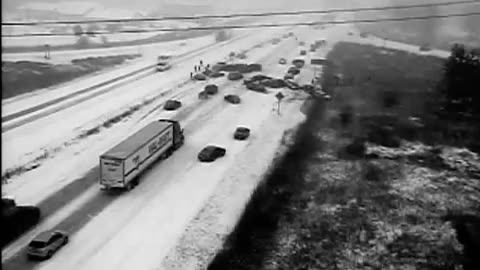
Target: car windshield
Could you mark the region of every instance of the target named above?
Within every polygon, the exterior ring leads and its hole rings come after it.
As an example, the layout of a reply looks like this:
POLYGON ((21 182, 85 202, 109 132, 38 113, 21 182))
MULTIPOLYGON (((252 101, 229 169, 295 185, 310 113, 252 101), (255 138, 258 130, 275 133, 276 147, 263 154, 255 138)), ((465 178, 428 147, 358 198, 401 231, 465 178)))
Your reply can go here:
POLYGON ((30 241, 29 247, 36 248, 44 248, 46 245, 46 243, 42 241, 32 241, 31 243, 30 241))

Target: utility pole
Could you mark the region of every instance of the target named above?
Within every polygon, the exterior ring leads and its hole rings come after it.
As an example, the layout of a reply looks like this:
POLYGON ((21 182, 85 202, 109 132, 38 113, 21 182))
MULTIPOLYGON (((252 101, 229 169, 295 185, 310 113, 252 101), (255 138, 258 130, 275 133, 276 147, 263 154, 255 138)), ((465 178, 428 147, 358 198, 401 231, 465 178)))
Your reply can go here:
POLYGON ((46 59, 50 59, 50 46, 49 44, 45 44, 45 53, 44 58, 46 59))

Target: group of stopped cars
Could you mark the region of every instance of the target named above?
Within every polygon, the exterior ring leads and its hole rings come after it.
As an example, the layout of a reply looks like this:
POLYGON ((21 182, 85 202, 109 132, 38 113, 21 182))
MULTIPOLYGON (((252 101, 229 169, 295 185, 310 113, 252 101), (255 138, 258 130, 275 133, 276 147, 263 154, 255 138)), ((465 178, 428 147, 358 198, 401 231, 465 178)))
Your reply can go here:
MULTIPOLYGON (((43 260, 51 258, 54 254, 57 251, 68 243, 69 237, 65 231, 58 230, 44 231, 31 240, 27 248, 27 254, 30 259, 39 259, 43 260)), ((199 161, 204 162, 212 162, 221 157, 225 156, 226 152, 225 148, 215 145, 208 145, 201 150, 197 156, 199 161)), ((238 126, 233 134, 233 138, 237 140, 246 140, 250 135, 250 129, 243 126, 238 126)), ((167 120, 173 124, 174 130, 177 129, 180 136, 180 140, 178 145, 173 144, 172 148, 177 149, 183 142, 183 129, 180 129, 178 122, 170 120, 167 120)), ((125 143, 130 144, 129 140, 138 136, 138 134, 142 134, 141 131, 133 135, 123 142, 110 150, 109 152, 123 146, 125 143)), ((154 126, 160 123, 168 121, 166 120, 159 120, 143 129, 144 130, 152 129, 149 126, 154 126)), ((137 180, 131 180, 130 182, 139 181, 137 180)))

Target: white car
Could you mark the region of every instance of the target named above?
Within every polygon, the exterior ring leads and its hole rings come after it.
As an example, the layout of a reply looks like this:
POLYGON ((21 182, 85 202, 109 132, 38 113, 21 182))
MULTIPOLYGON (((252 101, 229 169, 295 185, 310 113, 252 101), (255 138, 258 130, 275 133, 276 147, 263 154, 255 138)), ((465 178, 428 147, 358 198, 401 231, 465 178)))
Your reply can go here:
POLYGON ((157 63, 156 69, 158 70, 156 71, 165 71, 171 68, 171 65, 168 63, 157 63))
POLYGON ((162 55, 157 58, 157 65, 156 67, 157 71, 165 71, 171 68, 171 56, 166 55, 162 55))

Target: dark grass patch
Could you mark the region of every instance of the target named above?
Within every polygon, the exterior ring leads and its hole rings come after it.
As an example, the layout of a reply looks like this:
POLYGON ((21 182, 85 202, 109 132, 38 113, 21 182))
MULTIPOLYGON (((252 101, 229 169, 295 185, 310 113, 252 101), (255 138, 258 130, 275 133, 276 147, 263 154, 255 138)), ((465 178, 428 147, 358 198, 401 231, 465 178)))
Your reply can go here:
POLYGON ((46 63, 31 62, 27 61, 11 62, 2 62, 2 99, 10 98, 15 96, 69 81, 85 75, 100 71, 105 68, 115 66, 123 63, 126 61, 139 57, 141 55, 121 55, 117 56, 95 57, 90 57, 83 59, 74 59, 71 64, 62 64, 54 65, 46 63))
POLYGON ((365 138, 370 142, 389 147, 398 147, 401 139, 414 141, 418 140, 428 145, 442 144, 469 148, 474 151, 480 151, 480 144, 475 135, 480 133, 479 119, 468 117, 459 113, 445 113, 442 108, 442 99, 436 90, 442 79, 445 60, 431 56, 420 56, 401 51, 379 48, 368 45, 357 45, 350 43, 339 43, 336 48, 328 56, 332 61, 332 65, 327 65, 322 81, 325 90, 333 96, 332 105, 338 112, 338 123, 332 123, 333 128, 339 124, 345 130, 354 135, 365 138))

